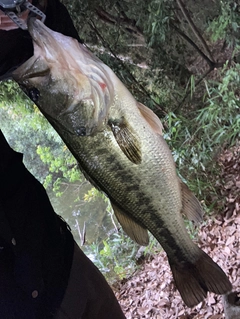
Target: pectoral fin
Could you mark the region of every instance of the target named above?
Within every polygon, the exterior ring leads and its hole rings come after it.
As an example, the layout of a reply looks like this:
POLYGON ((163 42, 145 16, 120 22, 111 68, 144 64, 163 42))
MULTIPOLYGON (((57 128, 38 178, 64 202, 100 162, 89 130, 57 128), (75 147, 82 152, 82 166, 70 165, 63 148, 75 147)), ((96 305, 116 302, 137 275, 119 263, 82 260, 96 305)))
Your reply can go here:
POLYGON ((137 106, 141 113, 141 114, 145 119, 154 131, 159 134, 162 135, 162 132, 163 126, 160 120, 156 114, 150 109, 141 103, 139 102, 137 102, 137 106))
POLYGON ((195 222, 198 223, 202 221, 203 213, 202 207, 201 206, 198 200, 190 190, 186 184, 184 183, 179 179, 180 184, 181 188, 182 196, 182 211, 185 216, 190 220, 195 222))
POLYGON ((119 120, 109 120, 108 124, 109 124, 111 128, 115 138, 119 146, 128 159, 135 164, 140 164, 141 162, 141 156, 140 143, 136 137, 132 132, 131 129, 123 119, 119 120))
POLYGON ((140 245, 145 246, 149 245, 149 238, 148 234, 147 229, 143 227, 136 222, 127 215, 120 210, 116 205, 112 204, 113 209, 116 216, 123 229, 129 237, 140 245))

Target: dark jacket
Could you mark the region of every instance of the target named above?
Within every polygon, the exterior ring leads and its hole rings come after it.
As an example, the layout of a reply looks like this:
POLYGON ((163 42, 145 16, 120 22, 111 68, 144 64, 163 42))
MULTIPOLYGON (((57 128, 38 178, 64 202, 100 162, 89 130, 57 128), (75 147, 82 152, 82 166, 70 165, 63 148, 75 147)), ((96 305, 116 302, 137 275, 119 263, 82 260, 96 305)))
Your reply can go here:
POLYGON ((54 212, 43 187, 28 171, 22 163, 22 155, 14 151, 9 147, 0 130, 0 254, 0 319, 38 319, 51 318, 61 303, 67 284, 72 261, 73 249, 73 238, 65 223, 54 212))

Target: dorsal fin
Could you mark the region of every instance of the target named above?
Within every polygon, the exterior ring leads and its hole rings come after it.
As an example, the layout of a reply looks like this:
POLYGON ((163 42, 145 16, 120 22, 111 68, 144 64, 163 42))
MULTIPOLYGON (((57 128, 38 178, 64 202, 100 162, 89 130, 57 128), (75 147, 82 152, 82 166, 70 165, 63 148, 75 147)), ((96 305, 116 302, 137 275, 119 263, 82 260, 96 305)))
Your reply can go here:
POLYGON ((188 219, 197 223, 202 222, 203 212, 200 202, 198 200, 185 183, 184 183, 179 179, 181 189, 182 197, 182 212, 188 219))
POLYGON ((154 131, 159 134, 162 135, 163 126, 159 118, 158 117, 152 110, 141 103, 139 102, 137 102, 137 106, 141 113, 141 114, 145 119, 154 131))
POLYGON ((148 234, 147 229, 140 225, 127 215, 120 209, 114 204, 111 203, 115 214, 117 218, 123 229, 129 237, 140 245, 145 246, 149 245, 149 238, 148 234))

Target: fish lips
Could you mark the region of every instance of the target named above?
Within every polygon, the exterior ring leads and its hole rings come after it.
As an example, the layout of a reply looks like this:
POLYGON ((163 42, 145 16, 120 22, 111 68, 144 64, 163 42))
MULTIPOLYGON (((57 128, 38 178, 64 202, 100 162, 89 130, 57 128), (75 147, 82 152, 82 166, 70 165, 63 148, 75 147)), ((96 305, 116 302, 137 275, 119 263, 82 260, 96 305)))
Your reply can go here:
POLYGON ((28 30, 34 42, 41 47, 44 45, 46 46, 52 44, 49 41, 49 44, 47 43, 46 42, 47 39, 52 39, 52 35, 49 31, 49 27, 48 29, 41 21, 34 17, 30 17, 28 21, 28 30))
POLYGON ((41 55, 45 57, 49 61, 55 61, 58 57, 58 55, 61 55, 60 52, 63 54, 64 50, 62 49, 62 45, 67 51, 66 47, 69 41, 73 39, 66 36, 64 39, 64 45, 62 42, 62 34, 61 34, 50 29, 39 20, 35 18, 30 18, 28 21, 28 30, 32 38, 34 47, 34 55, 37 56, 41 55))

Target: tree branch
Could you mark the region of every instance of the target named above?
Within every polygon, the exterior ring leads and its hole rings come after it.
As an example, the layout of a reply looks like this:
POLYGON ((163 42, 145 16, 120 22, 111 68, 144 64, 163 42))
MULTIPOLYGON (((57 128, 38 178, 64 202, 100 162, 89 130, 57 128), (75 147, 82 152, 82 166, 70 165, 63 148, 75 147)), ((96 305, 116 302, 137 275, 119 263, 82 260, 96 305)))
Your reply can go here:
POLYGON ((122 11, 121 14, 123 15, 123 19, 122 17, 116 17, 112 15, 107 12, 100 6, 99 6, 96 11, 97 14, 100 19, 108 23, 113 24, 119 25, 122 27, 124 27, 124 29, 143 41, 145 42, 144 36, 142 30, 138 27, 136 25, 136 21, 132 19, 129 19, 122 11))
POLYGON ((203 59, 207 62, 211 69, 222 67, 224 64, 223 62, 219 63, 214 62, 209 59, 202 51, 183 31, 177 27, 172 23, 170 23, 170 26, 180 35, 192 46, 194 47, 197 52, 201 55, 203 59))
POLYGON ((182 12, 185 18, 189 24, 192 30, 195 35, 199 40, 202 44, 204 48, 209 55, 213 62, 214 60, 214 59, 210 50, 207 44, 197 28, 196 27, 191 18, 182 1, 180 0, 176 0, 178 5, 182 12))

